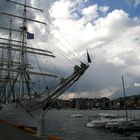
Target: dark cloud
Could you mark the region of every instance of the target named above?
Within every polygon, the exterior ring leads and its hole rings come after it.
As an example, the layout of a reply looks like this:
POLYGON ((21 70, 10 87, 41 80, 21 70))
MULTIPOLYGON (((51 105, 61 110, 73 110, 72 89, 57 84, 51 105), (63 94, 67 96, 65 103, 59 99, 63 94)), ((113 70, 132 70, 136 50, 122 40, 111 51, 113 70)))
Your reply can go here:
MULTIPOLYGON (((1 0, 0 3, 0 13, 4 12, 8 12, 7 11, 11 13, 13 10, 13 9, 17 8, 15 6, 11 6, 6 0, 1 0)), ((10 19, 8 17, 1 14, 0 15, 0 26, 4 26, 9 27, 9 23, 10 19)))
MULTIPOLYGON (((0 3, 0 13, 7 13, 19 16, 22 16, 23 14, 23 6, 18 5, 7 1, 5 0, 1 0, 0 3)), ((0 14, 0 26, 5 27, 10 27, 10 21, 12 17, 13 22, 12 27, 15 29, 20 29, 18 28, 22 26, 22 21, 24 20, 15 17, 9 16, 2 14, 0 14)), ((35 16, 29 9, 28 7, 27 9, 27 17, 30 18, 34 19, 35 17, 35 16)), ((23 5, 23 1, 21 0, 15 0, 15 2, 22 3, 23 5)), ((0 30, 4 33, 6 31, 4 30, 0 30)), ((30 5, 30 2, 27 3, 30 5)))
MULTIPOLYGON (((127 96, 136 95, 140 95, 140 87, 137 87, 133 85, 130 86, 125 88, 125 93, 126 91, 125 95, 127 96)), ((111 96, 109 97, 112 98, 124 97, 123 87, 119 87, 121 88, 119 89, 111 96)))

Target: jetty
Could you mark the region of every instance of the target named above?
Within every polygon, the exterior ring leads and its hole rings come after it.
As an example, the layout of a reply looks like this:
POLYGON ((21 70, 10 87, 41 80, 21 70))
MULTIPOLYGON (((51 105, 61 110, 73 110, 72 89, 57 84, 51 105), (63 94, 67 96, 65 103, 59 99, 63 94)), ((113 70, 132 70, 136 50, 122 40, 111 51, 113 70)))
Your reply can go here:
POLYGON ((32 128, 27 128, 21 125, 17 125, 8 123, 5 122, 0 120, 0 139, 3 140, 63 140, 60 138, 58 138, 54 136, 50 135, 37 136, 37 135, 36 131, 31 129, 32 128))

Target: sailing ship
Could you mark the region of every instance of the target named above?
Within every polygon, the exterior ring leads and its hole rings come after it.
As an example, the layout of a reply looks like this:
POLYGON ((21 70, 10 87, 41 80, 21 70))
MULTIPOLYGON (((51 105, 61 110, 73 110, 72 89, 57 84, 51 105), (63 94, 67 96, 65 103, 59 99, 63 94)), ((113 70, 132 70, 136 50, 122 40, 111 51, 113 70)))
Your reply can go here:
MULTIPOLYGON (((20 123, 27 126, 36 126, 36 120, 39 116, 44 117, 48 109, 47 109, 49 105, 51 100, 58 98, 60 96, 80 78, 85 72, 88 69, 89 65, 88 63, 83 63, 81 62, 80 66, 76 65, 74 66, 74 70, 68 77, 60 79, 56 87, 52 89, 49 89, 45 87, 43 93, 38 93, 33 89, 36 83, 34 82, 32 77, 37 75, 38 76, 58 78, 56 75, 48 73, 38 72, 35 71, 33 65, 29 61, 27 56, 31 54, 39 56, 40 55, 47 57, 56 58, 51 51, 46 50, 28 46, 28 39, 34 39, 34 34, 28 32, 28 21, 32 22, 36 22, 39 24, 46 24, 46 23, 36 20, 27 17, 27 13, 29 9, 35 10, 40 12, 44 12, 40 9, 29 5, 28 4, 27 0, 24 0, 24 3, 20 3, 12 0, 7 0, 10 4, 14 4, 22 7, 23 12, 22 16, 9 13, 0 13, 4 16, 7 16, 11 18, 10 23, 10 27, 0 27, 0 29, 4 30, 8 30, 9 33, 8 38, 0 37, 0 119, 13 122, 20 123), (22 21, 22 26, 17 29, 13 28, 12 25, 13 21, 12 20, 13 17, 17 19, 22 21), (19 39, 11 37, 13 32, 18 33, 20 37, 20 41, 19 39)), ((88 54, 89 63, 91 61, 88 54)))

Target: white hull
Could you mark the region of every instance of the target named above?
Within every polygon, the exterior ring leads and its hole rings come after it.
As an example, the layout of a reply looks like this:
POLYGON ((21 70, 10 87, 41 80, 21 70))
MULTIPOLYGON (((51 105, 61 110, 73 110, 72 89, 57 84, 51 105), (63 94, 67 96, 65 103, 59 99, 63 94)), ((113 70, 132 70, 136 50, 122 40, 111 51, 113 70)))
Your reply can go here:
POLYGON ((106 119, 98 120, 94 120, 86 124, 88 125, 85 126, 95 128, 100 128, 102 127, 106 128, 110 128, 114 126, 114 127, 119 125, 121 123, 126 122, 126 118, 118 118, 114 119, 106 119))
POLYGON ((101 113, 98 115, 99 119, 91 121, 92 122, 87 123, 87 125, 85 126, 95 128, 106 127, 107 123, 112 122, 112 123, 118 121, 118 119, 116 115, 112 114, 105 113, 101 113))
POLYGON ((107 125, 108 120, 103 120, 105 121, 101 120, 94 120, 96 121, 92 121, 86 124, 88 125, 85 126, 93 128, 98 128, 105 127, 106 123, 107 125))
MULTIPOLYGON (((126 118, 117 118, 119 119, 114 119, 108 122, 105 127, 108 129, 110 129, 116 127, 117 127, 123 123, 126 123, 126 118)), ((129 121, 130 121, 130 120, 129 119, 129 121)))

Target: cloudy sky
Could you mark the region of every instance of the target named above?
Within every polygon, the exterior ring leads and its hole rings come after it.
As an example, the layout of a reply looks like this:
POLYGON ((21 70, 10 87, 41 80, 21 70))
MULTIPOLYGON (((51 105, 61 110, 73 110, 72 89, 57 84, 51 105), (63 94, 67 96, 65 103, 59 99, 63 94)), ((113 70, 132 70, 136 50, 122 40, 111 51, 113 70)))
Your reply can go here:
MULTIPOLYGON (((34 28, 30 22, 28 27, 30 31, 36 33, 35 35, 37 39, 37 44, 40 44, 44 49, 47 45, 47 49, 53 51, 59 61, 59 64, 56 64, 61 74, 65 74, 64 71, 69 71, 71 66, 77 64, 81 61, 86 61, 86 51, 88 50, 92 60, 90 67, 85 74, 76 85, 71 88, 70 93, 65 97, 101 97, 106 96, 114 98, 115 97, 123 96, 121 78, 122 74, 124 76, 126 89, 126 94, 129 95, 140 94, 140 10, 140 0, 44 0, 31 0, 29 3, 36 7, 38 6, 44 10, 44 14, 43 15, 37 12, 33 15, 31 11, 28 16, 48 23, 47 27, 44 27, 35 23, 34 28), (39 36, 41 38, 39 41, 39 36), (68 58, 66 62, 66 57, 68 58), (45 38, 42 37, 45 35, 45 38)), ((8 10, 13 13, 15 8, 11 7, 5 2, 7 0, 1 0, 0 3, 1 10, 8 10)), ((4 24, 6 21, 1 15, 0 25, 4 24)), ((20 14, 20 8, 16 7, 19 11, 20 14)), ((52 63, 56 63, 53 59, 52 63)))

